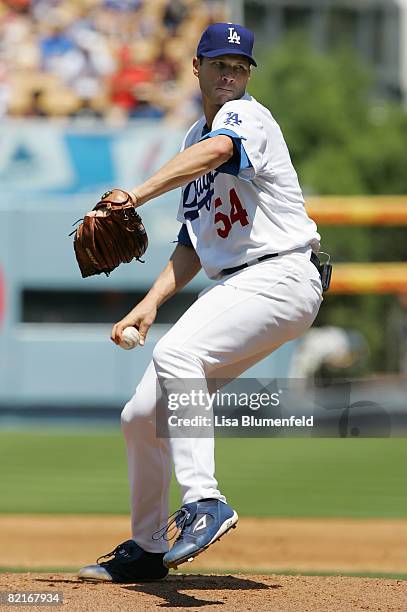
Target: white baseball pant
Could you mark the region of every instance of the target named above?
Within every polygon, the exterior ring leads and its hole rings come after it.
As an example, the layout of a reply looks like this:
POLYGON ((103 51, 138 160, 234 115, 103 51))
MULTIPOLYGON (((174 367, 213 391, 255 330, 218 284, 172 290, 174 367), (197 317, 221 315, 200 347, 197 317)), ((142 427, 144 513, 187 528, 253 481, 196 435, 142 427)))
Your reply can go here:
POLYGON ((236 377, 284 343, 299 336, 312 325, 322 301, 322 290, 318 271, 310 260, 311 249, 307 247, 262 262, 226 277, 203 291, 195 302, 156 345, 152 360, 134 394, 122 411, 122 428, 126 440, 132 511, 132 538, 148 552, 166 552, 169 544, 164 540, 153 540, 151 535, 165 525, 168 514, 168 498, 173 464, 176 477, 182 491, 182 504, 205 498, 218 498, 224 500, 215 477, 214 438, 157 438, 155 418, 157 390, 157 378, 188 378, 203 379, 212 378, 227 379, 236 377))

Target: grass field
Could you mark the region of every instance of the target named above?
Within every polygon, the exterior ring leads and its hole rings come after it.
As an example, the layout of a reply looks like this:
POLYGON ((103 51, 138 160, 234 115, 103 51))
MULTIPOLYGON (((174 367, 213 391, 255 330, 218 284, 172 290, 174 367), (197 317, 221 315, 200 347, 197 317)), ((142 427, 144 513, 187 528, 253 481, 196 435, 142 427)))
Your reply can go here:
MULTIPOLYGON (((222 490, 242 516, 336 517, 407 517, 407 489, 406 485, 407 441, 401 438, 373 439, 314 439, 218 439, 217 444, 217 475, 222 490)), ((0 432, 0 513, 127 513, 129 508, 125 448, 120 432, 115 430, 94 431, 51 430, 44 432, 0 432)), ((172 493, 172 508, 179 507, 178 491, 174 485, 172 493)))

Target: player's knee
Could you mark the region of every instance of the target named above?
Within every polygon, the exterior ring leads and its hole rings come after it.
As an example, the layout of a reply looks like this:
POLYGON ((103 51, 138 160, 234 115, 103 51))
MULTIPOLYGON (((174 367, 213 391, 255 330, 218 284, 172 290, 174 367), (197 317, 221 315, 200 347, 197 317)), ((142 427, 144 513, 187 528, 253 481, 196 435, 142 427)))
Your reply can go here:
POLYGON ((134 401, 128 401, 125 405, 121 413, 121 427, 123 432, 126 433, 129 429, 133 423, 135 414, 134 405, 134 401))
POLYGON ((160 340, 156 345, 153 351, 152 358, 156 372, 158 373, 162 372, 163 369, 166 370, 169 364, 170 366, 174 351, 164 340, 160 340))
POLYGON ((163 339, 155 347, 152 357, 155 369, 158 377, 167 375, 176 377, 180 376, 182 372, 189 372, 192 362, 197 366, 198 360, 194 354, 189 354, 188 350, 182 347, 170 343, 163 339))
POLYGON ((147 420, 151 420, 155 407, 154 402, 154 398, 144 398, 137 391, 130 401, 125 404, 121 414, 121 427, 124 434, 131 432, 147 420))
POLYGON ((174 345, 164 341, 157 344, 153 353, 153 363, 159 380, 169 378, 179 379, 190 378, 201 378, 206 376, 206 367, 205 360, 194 351, 185 346, 174 345))

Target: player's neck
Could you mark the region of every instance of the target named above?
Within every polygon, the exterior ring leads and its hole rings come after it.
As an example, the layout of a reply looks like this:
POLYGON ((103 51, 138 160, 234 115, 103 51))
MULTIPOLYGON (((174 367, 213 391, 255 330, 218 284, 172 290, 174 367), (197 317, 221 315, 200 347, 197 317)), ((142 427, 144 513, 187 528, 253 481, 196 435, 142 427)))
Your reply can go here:
MULTIPOLYGON (((202 93, 202 103, 205 119, 206 117, 206 124, 211 131, 213 121, 216 115, 219 111, 223 104, 215 104, 211 101, 202 93)), ((227 100, 223 103, 225 103, 229 100, 227 100)), ((240 99, 239 97, 235 99, 240 99)))
POLYGON ((204 98, 203 99, 202 101, 203 105, 204 115, 206 119, 206 123, 209 129, 212 129, 212 125, 214 118, 218 112, 221 107, 221 105, 214 105, 204 98))

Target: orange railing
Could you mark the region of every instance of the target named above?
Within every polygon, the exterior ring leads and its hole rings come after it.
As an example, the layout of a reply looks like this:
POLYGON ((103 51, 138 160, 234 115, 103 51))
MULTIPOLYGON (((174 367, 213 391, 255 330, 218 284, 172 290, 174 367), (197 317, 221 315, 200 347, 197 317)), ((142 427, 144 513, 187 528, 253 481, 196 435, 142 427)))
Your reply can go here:
MULTIPOLYGON (((307 199, 307 213, 320 225, 367 225, 394 226, 407 225, 407 196, 353 196, 349 197, 329 196, 327 197, 315 197, 307 199)), ((359 263, 335 264, 330 289, 332 293, 350 294, 371 293, 397 293, 407 291, 407 263, 402 262, 380 263, 359 263)))

